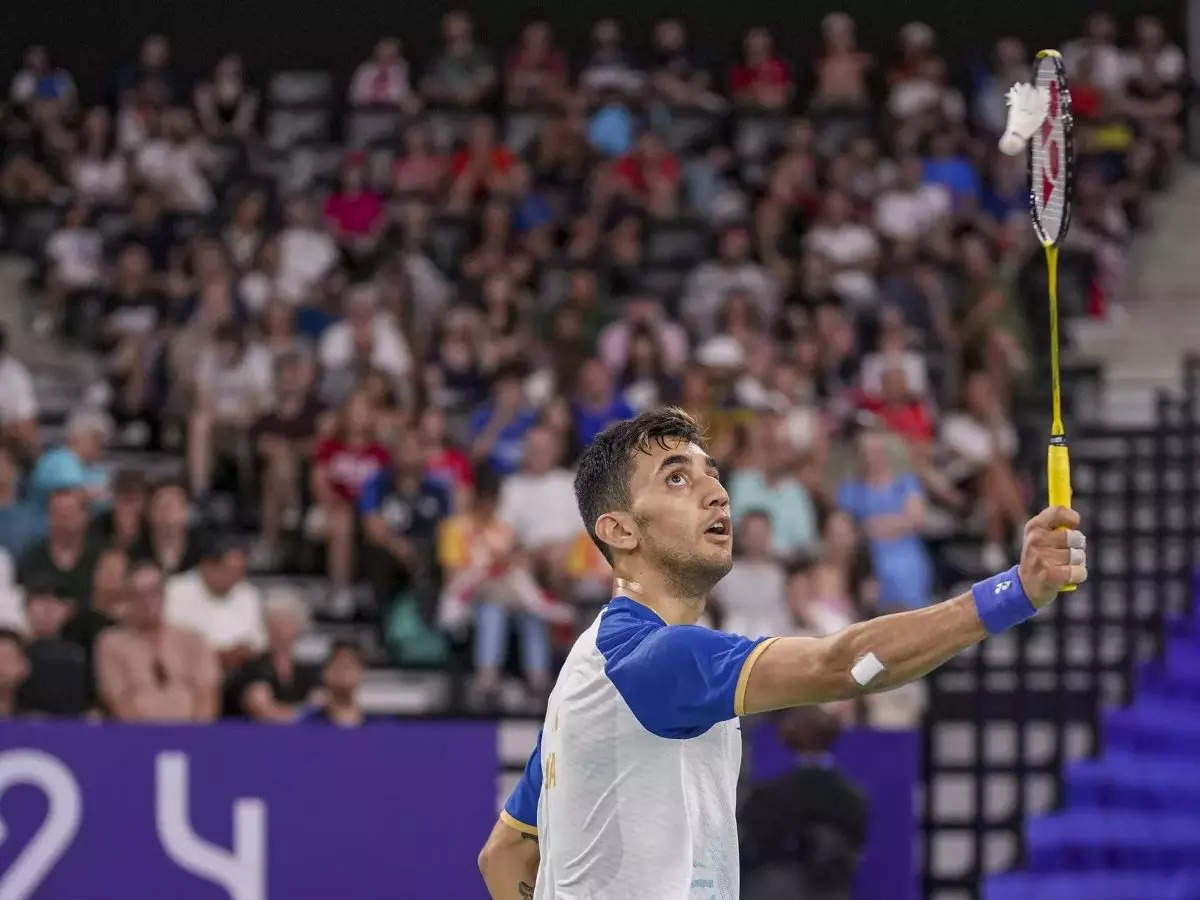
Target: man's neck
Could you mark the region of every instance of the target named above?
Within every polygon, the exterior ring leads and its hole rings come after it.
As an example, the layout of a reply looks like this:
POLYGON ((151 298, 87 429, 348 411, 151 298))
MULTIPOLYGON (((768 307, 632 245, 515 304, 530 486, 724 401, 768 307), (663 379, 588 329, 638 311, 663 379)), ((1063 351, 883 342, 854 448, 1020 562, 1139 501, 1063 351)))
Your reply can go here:
POLYGON ((15 688, 6 687, 0 690, 0 719, 11 717, 15 714, 15 688))
POLYGON ((48 544, 52 554, 59 556, 74 556, 80 551, 83 543, 83 534, 53 534, 49 536, 48 544))
POLYGON ((346 725, 360 725, 364 717, 362 711, 352 698, 340 698, 331 695, 326 705, 326 713, 331 722, 346 725))
POLYGON ((652 610, 668 625, 695 624, 706 609, 707 592, 699 596, 681 592, 661 575, 654 573, 647 573, 636 578, 617 576, 614 581, 613 596, 625 596, 652 610))

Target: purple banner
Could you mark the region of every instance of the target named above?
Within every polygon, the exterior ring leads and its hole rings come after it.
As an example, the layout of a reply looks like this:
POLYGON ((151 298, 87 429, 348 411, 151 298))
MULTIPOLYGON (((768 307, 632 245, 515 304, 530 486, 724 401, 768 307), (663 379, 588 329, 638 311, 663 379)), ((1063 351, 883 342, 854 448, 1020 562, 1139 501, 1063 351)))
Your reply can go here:
POLYGON ((474 859, 495 817, 497 759, 495 724, 488 722, 386 723, 351 732, 321 727, 271 727, 231 724, 206 727, 96 726, 79 723, 0 723, 0 898, 7 900, 137 900, 144 897, 177 900, 321 900, 398 897, 474 898, 484 895, 474 859))
MULTIPOLYGON (((851 730, 842 734, 832 750, 837 767, 862 789, 869 803, 869 831, 853 892, 853 900, 914 900, 918 895, 914 840, 917 825, 915 799, 920 777, 920 734, 914 731, 851 730)), ((783 774, 795 765, 793 752, 780 741, 773 724, 765 724, 754 729, 751 736, 751 768, 756 782, 783 774)))

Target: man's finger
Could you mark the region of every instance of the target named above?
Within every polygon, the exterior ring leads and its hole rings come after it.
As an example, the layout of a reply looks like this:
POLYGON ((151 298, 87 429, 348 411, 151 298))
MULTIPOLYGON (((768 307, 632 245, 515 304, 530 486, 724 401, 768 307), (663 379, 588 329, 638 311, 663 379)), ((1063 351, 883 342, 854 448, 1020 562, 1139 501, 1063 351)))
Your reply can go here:
POLYGON ((1081 584, 1087 580, 1088 572, 1086 564, 1080 565, 1071 565, 1068 583, 1077 585, 1081 584))
POLYGON ((1072 529, 1056 529, 1048 532, 1041 532, 1035 539, 1036 545, 1056 549, 1077 549, 1082 550, 1086 549, 1086 537, 1082 532, 1072 529))
POLYGON ((1037 529, 1045 529, 1052 530, 1061 527, 1072 529, 1076 528, 1080 522, 1079 514, 1069 508, 1058 506, 1052 506, 1044 509, 1036 516, 1027 523, 1026 532, 1037 529))

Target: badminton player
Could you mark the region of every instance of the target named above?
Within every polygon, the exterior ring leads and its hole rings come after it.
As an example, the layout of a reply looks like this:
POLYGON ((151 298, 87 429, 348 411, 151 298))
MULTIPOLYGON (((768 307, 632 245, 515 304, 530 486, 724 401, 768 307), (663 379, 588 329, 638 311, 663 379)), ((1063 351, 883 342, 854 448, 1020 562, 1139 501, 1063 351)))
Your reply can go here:
POLYGON ((1086 580, 1084 542, 1074 511, 1049 507, 1027 524, 1020 564, 943 603, 856 624, 829 637, 745 637, 697 626, 709 591, 731 569, 733 536, 728 497, 695 422, 680 410, 649 412, 607 428, 585 451, 574 480, 579 508, 594 540, 614 567, 613 599, 575 643, 554 685, 536 748, 479 857, 481 871, 493 899, 652 898, 656 900, 730 900, 738 897, 740 874, 734 799, 742 749, 737 717, 763 711, 845 699, 913 681, 964 649, 1033 615, 1065 586, 1086 580))

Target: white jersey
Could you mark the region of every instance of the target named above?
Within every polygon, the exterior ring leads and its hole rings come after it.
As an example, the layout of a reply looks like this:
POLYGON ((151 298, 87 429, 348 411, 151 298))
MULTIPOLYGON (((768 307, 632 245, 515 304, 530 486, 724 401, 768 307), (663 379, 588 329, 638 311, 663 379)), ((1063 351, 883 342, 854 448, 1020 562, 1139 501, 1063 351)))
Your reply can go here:
POLYGON ((735 798, 742 748, 738 722, 750 668, 772 639, 753 640, 697 626, 668 626, 652 610, 626 597, 618 597, 605 607, 590 628, 578 638, 551 692, 543 728, 522 779, 500 815, 509 826, 538 836, 540 857, 534 900, 610 900, 614 898, 651 898, 655 900, 735 900, 740 888, 735 798))

